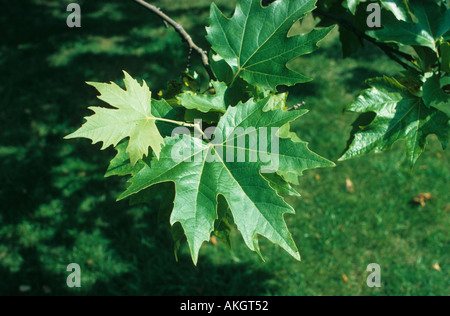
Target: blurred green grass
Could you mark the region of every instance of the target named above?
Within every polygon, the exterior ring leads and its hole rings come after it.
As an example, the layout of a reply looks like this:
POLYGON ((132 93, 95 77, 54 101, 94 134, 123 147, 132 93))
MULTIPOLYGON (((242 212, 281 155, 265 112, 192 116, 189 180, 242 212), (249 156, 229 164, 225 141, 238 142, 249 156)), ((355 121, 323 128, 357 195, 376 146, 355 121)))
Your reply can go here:
MULTIPOLYGON (((84 81, 120 81, 122 68, 137 78, 145 79, 154 91, 165 87, 167 80, 176 79, 186 66, 186 48, 175 33, 150 14, 130 1, 77 1, 82 7, 82 29, 68 29, 65 24, 67 1, 22 0, 3 7, 0 19, 0 97, 1 140, 0 145, 0 294, 45 295, 341 295, 449 295, 449 210, 449 152, 443 152, 434 136, 429 138, 429 146, 414 169, 410 169, 401 143, 390 152, 338 163, 337 168, 310 171, 300 180, 301 199, 288 198, 298 213, 286 218, 303 258, 300 264, 266 241, 261 241, 265 263, 246 248, 237 231, 232 236, 234 246, 232 252, 222 243, 202 247, 199 267, 194 267, 185 247, 176 263, 170 236, 156 218, 161 196, 156 196, 153 206, 130 206, 125 202, 113 202, 125 185, 121 179, 104 179, 103 175, 114 150, 101 151, 87 141, 63 141, 62 138, 81 124, 83 116, 89 115, 88 106, 102 104, 84 81), (74 261, 82 267, 82 289, 69 289, 66 285, 66 266, 74 261), (367 265, 374 262, 381 265, 382 288, 372 290, 366 286, 367 265), (432 193, 433 198, 423 207, 413 202, 414 197, 423 192, 432 193), (355 192, 350 194, 346 189, 346 179, 353 181, 355 192), (31 291, 19 292, 22 285, 31 286, 31 291)), ((294 61, 291 66, 314 78, 313 82, 290 88, 290 105, 305 101, 311 112, 293 125, 299 136, 310 143, 311 149, 336 162, 346 145, 355 115, 342 111, 365 87, 364 79, 385 74, 394 74, 401 70, 375 48, 368 45, 356 58, 341 59, 341 49, 335 33, 323 42, 318 52, 294 61)), ((201 46, 208 47, 204 38, 210 0, 173 2, 162 0, 154 2, 187 28, 201 46)), ((217 1, 226 12, 231 12, 234 1, 217 1)), ((193 68, 204 74, 196 58, 193 68)), ((308 20, 298 31, 310 27, 308 20)))

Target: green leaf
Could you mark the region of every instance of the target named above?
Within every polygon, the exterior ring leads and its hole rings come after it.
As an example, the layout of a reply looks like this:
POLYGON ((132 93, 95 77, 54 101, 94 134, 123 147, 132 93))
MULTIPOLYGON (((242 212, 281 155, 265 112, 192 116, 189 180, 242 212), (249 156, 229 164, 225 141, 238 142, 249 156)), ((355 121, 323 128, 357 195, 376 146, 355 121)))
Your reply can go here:
POLYGON ((103 83, 87 83, 94 87, 101 93, 99 99, 111 105, 115 109, 96 107, 89 107, 95 114, 86 118, 87 122, 78 130, 72 134, 66 136, 66 140, 81 137, 91 139, 94 143, 103 142, 102 150, 112 145, 116 146, 122 139, 129 138, 129 142, 126 152, 130 154, 131 164, 133 167, 138 160, 147 155, 150 146, 158 158, 164 141, 156 125, 156 120, 167 114, 172 108, 164 101, 151 101, 151 93, 145 81, 142 86, 126 72, 124 72, 126 90, 122 90, 119 86, 114 83, 107 84, 103 83))
POLYGON ((232 248, 231 237, 233 218, 230 210, 226 201, 222 196, 218 196, 218 206, 217 211, 218 215, 218 219, 215 224, 214 235, 227 245, 231 250, 232 248))
POLYGON ((405 45, 414 45, 428 47, 437 53, 437 44, 440 38, 449 31, 450 23, 450 12, 436 3, 431 2, 426 4, 418 2, 412 2, 411 6, 418 21, 417 23, 410 23, 399 21, 396 19, 387 17, 383 19, 383 30, 369 32, 370 35, 383 42, 393 42, 405 45))
POLYGON ((286 103, 288 95, 287 91, 286 93, 282 93, 274 95, 270 98, 265 108, 264 107, 264 111, 271 111, 279 109, 286 109, 286 103))
POLYGON ((171 218, 171 224, 181 223, 185 232, 194 263, 197 263, 199 250, 204 241, 208 241, 218 219, 217 202, 219 194, 225 198, 230 208, 236 225, 242 235, 247 246, 260 254, 258 243, 258 235, 263 236, 282 247, 296 259, 301 259, 297 248, 285 224, 283 214, 295 212, 275 191, 260 173, 277 170, 275 162, 278 161, 278 170, 295 172, 299 177, 305 169, 334 166, 333 163, 311 152, 305 143, 295 143, 290 140, 267 137, 267 148, 253 148, 251 139, 262 139, 264 133, 260 128, 278 128, 303 115, 305 111, 286 111, 280 110, 266 112, 262 111, 269 101, 270 97, 255 103, 252 99, 245 104, 240 103, 235 107, 230 107, 220 121, 214 134, 212 143, 186 135, 167 138, 159 160, 152 160, 151 167, 147 166, 130 180, 131 184, 127 191, 121 195, 120 199, 133 195, 155 184, 165 182, 174 182, 176 187, 175 205, 171 218), (265 163, 261 158, 264 153, 271 157, 265 163), (239 152, 244 154, 243 162, 237 162, 240 156, 239 152), (274 144, 279 140, 278 149, 274 144))
POLYGON ((442 44, 441 43, 440 50, 442 61, 441 66, 443 71, 444 71, 450 74, 450 43, 446 42, 442 44))
POLYGON ((209 112, 205 113, 197 110, 186 110, 185 113, 184 120, 187 122, 195 123, 196 120, 201 120, 203 124, 204 123, 209 124, 217 124, 220 119, 220 112, 209 112))
POLYGON ((275 91, 278 85, 293 85, 311 80, 286 67, 286 63, 298 56, 308 54, 317 49, 317 43, 321 40, 331 31, 332 27, 313 31, 307 34, 288 37, 288 33, 295 22, 314 9, 317 0, 282 0, 276 1, 267 7, 263 7, 260 0, 239 0, 233 18, 227 19, 214 3, 211 8, 210 27, 207 28, 207 38, 210 42, 214 51, 231 67, 233 74, 232 84, 239 76, 249 83, 264 89, 275 91))
POLYGON ((346 0, 347 5, 350 11, 351 11, 353 15, 356 13, 357 8, 358 4, 359 6, 360 0, 346 0))
POLYGON ((401 21, 408 22, 412 22, 412 14, 409 5, 408 0, 381 0, 381 4, 384 5, 382 6, 392 12, 397 19, 401 21))
POLYGON ((280 176, 274 173, 272 174, 267 174, 261 175, 268 181, 269 181, 270 186, 280 195, 293 196, 300 197, 300 194, 287 182, 280 176))
MULTIPOLYGON (((290 123, 288 123, 281 127, 279 131, 279 137, 282 138, 290 139, 294 142, 302 142, 302 141, 295 132, 291 132, 290 129, 290 123)), ((308 111, 304 112, 305 113, 308 111)))
POLYGON ((105 175, 105 177, 135 175, 144 167, 146 163, 150 163, 148 158, 143 158, 147 161, 139 160, 132 168, 130 160, 130 154, 126 150, 128 146, 128 140, 115 147, 117 152, 116 156, 112 159, 105 175))
POLYGON ((199 95, 195 93, 190 91, 180 94, 177 98, 182 106, 188 109, 193 109, 198 110, 205 113, 211 111, 225 112, 229 104, 227 104, 225 96, 227 89, 227 85, 223 83, 219 82, 211 82, 215 90, 215 95, 199 95))
POLYGON ((435 51, 434 51, 427 47, 419 46, 413 46, 414 49, 419 57, 417 61, 418 65, 424 72, 428 72, 432 70, 438 62, 438 57, 435 51))
POLYGON ((233 72, 231 68, 223 58, 218 55, 214 54, 211 51, 210 56, 210 62, 211 68, 214 74, 218 80, 225 83, 229 85, 232 82, 233 78, 233 72))
MULTIPOLYGON (((303 142, 294 131, 293 133, 290 129, 290 123, 287 123, 280 128, 279 132, 279 136, 280 138, 289 139, 293 142, 297 143, 301 143, 303 142)), ((290 184, 299 185, 299 181, 298 179, 299 175, 294 171, 290 170, 286 170, 282 171, 280 170, 276 173, 279 175, 288 183, 290 184)), ((308 112, 307 110, 301 110, 304 114, 308 112)))
POLYGON ((369 30, 367 23, 367 18, 368 14, 366 11, 367 5, 356 5, 356 1, 354 5, 353 5, 345 0, 330 0, 326 1, 319 1, 317 4, 320 10, 320 11, 314 11, 314 15, 320 18, 319 26, 328 26, 336 24, 335 16, 340 18, 341 22, 345 20, 345 24, 350 27, 339 27, 339 34, 344 58, 351 56, 359 51, 359 49, 363 47, 363 41, 361 37, 350 29, 358 29, 361 33, 369 30), (321 11, 325 13, 326 14, 322 14, 321 11), (329 12, 330 16, 326 13, 329 12))
POLYGON ((348 150, 340 160, 357 157, 372 151, 378 152, 391 148, 393 144, 399 140, 405 140, 407 155, 412 165, 415 163, 425 148, 427 135, 436 134, 445 148, 448 137, 448 117, 441 112, 426 107, 421 98, 410 93, 407 88, 394 79, 385 77, 370 80, 369 84, 372 88, 363 92, 356 102, 349 106, 348 111, 362 113, 373 112, 377 115, 370 125, 361 126, 359 131, 352 135, 354 138, 348 150))
POLYGON ((445 113, 450 119, 450 95, 445 92, 441 87, 440 78, 436 75, 431 74, 427 74, 423 87, 423 99, 426 106, 436 108, 445 113))

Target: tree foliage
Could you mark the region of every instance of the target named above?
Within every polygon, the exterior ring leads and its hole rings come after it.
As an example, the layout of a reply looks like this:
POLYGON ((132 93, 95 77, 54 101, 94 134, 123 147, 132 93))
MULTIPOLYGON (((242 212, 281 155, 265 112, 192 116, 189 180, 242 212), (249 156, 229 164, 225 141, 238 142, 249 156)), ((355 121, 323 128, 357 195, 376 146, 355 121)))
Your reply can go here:
POLYGON ((128 188, 118 199, 130 198, 135 202, 152 202, 152 187, 167 182, 175 182, 175 199, 168 223, 177 249, 185 235, 193 261, 197 264, 200 247, 213 235, 221 237, 230 245, 230 230, 236 225, 249 249, 261 255, 257 237, 262 236, 281 247, 295 258, 301 259, 297 247, 286 225, 284 215, 295 213, 282 196, 299 196, 293 187, 305 170, 323 167, 333 167, 333 163, 309 150, 307 144, 290 130, 290 124, 308 112, 297 107, 287 108, 288 94, 281 92, 280 86, 292 86, 312 80, 288 68, 288 61, 318 49, 318 44, 338 23, 345 56, 355 53, 364 42, 372 42, 406 69, 396 77, 384 77, 367 80, 370 89, 364 91, 347 109, 361 114, 375 113, 370 123, 360 117, 355 123, 351 139, 342 160, 389 149, 399 140, 405 141, 408 159, 413 166, 425 149, 427 136, 435 133, 445 147, 448 140, 450 52, 450 11, 447 2, 426 0, 416 1, 401 0, 381 1, 383 25, 382 29, 370 30, 365 23, 367 3, 354 0, 278 0, 262 4, 260 0, 239 0, 232 16, 226 17, 214 3, 211 7, 210 24, 207 28, 207 39, 211 45, 209 64, 204 62, 211 79, 207 89, 202 93, 196 76, 186 71, 183 81, 170 85, 167 90, 153 95, 145 82, 140 84, 125 72, 125 91, 115 84, 91 83, 100 93, 99 98, 114 108, 89 108, 96 113, 87 118, 85 125, 66 138, 84 137, 103 144, 103 149, 113 145, 118 153, 112 160, 106 175, 131 177, 128 188), (317 27, 305 34, 290 36, 289 32, 295 23, 311 12, 320 19, 317 27), (267 147, 262 146, 261 139, 265 139, 267 147))

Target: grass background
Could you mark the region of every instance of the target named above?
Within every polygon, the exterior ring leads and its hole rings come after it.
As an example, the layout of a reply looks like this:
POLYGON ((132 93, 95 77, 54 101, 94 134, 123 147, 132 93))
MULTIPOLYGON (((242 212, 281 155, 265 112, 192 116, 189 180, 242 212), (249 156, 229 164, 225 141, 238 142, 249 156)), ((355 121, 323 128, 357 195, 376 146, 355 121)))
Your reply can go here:
MULTIPOLYGON (((102 105, 85 81, 120 82, 123 69, 138 78, 146 80, 154 91, 165 87, 167 80, 176 79, 186 66, 186 48, 172 29, 165 29, 161 21, 130 1, 77 1, 82 7, 82 28, 70 29, 65 25, 67 1, 20 0, 2 6, 0 20, 0 161, 0 295, 43 295, 409 295, 449 295, 449 210, 449 153, 443 151, 435 137, 430 137, 428 147, 415 168, 410 170, 401 142, 390 152, 338 163, 336 168, 310 171, 300 180, 301 199, 288 198, 298 213, 287 217, 288 225, 301 252, 303 261, 296 262, 280 249, 263 240, 262 245, 265 263, 246 248, 237 231, 232 236, 234 246, 232 252, 222 243, 202 247, 198 268, 193 266, 185 246, 177 263, 174 258, 172 241, 167 231, 157 220, 158 196, 152 206, 130 206, 125 202, 116 203, 115 199, 125 186, 121 179, 102 178, 114 150, 99 151, 100 145, 92 146, 87 140, 63 141, 63 137, 78 127, 89 113, 87 106, 102 105), (82 289, 69 289, 66 285, 66 266, 74 261, 82 267, 82 289), (367 265, 374 262, 381 265, 382 288, 372 290, 366 286, 367 265), (413 202, 414 197, 423 192, 431 192, 434 198, 423 207, 413 202), (354 194, 346 191, 346 179, 351 179, 355 188, 354 194)), ((386 74, 395 74, 402 70, 374 47, 368 46, 355 57, 343 60, 336 31, 323 42, 318 52, 293 61, 291 66, 314 78, 313 82, 290 88, 289 104, 305 101, 311 112, 294 124, 295 131, 319 154, 336 161, 345 148, 355 115, 342 111, 365 87, 364 79, 386 74)), ((202 47, 208 47, 204 37, 211 0, 153 1, 185 27, 202 47)), ((235 1, 216 1, 229 14, 235 1)), ((194 69, 202 71, 195 57, 194 69)), ((306 22, 298 31, 307 29, 310 25, 306 22)))

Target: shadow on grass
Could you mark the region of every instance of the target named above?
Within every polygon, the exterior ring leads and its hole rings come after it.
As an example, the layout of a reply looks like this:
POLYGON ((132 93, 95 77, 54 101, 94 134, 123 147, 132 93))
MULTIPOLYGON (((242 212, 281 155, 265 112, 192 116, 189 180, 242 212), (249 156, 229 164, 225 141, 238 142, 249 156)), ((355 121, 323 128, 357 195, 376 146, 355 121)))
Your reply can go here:
POLYGON ((257 268, 249 269, 249 263, 219 265, 211 262, 208 258, 201 256, 199 267, 194 267, 189 255, 181 254, 177 263, 172 251, 173 247, 169 233, 158 221, 156 213, 147 208, 139 207, 129 208, 126 203, 111 203, 108 198, 102 203, 96 203, 94 207, 81 216, 82 205, 86 200, 77 202, 68 200, 67 205, 75 202, 72 208, 65 206, 63 214, 52 214, 52 218, 33 220, 33 226, 39 228, 41 233, 50 234, 51 238, 41 241, 39 246, 10 245, 10 249, 16 247, 23 263, 17 271, 12 272, 6 268, 0 268, 0 276, 3 280, 0 291, 4 295, 127 295, 262 295, 278 289, 271 283, 267 283, 273 277, 265 270, 257 268), (66 286, 66 279, 70 272, 66 272, 66 265, 73 262, 80 264, 82 272, 82 289, 71 289, 66 286), (30 291, 20 292, 20 286, 30 286, 30 291), (62 215, 62 220, 54 219, 62 215))

